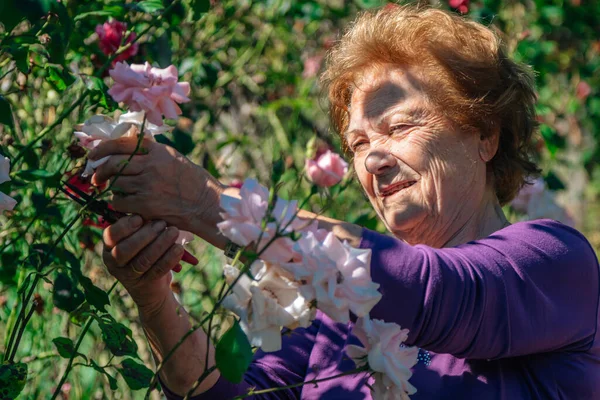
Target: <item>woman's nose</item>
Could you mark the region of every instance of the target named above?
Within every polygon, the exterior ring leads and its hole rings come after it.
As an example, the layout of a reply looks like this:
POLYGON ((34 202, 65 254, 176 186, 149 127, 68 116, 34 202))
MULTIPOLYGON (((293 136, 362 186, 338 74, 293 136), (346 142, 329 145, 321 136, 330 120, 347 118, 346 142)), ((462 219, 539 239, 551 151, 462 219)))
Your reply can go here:
POLYGON ((368 172, 374 175, 378 175, 382 174, 386 172, 391 168, 395 166, 396 162, 395 158, 388 152, 383 151, 379 150, 374 150, 369 153, 365 160, 365 167, 368 172))

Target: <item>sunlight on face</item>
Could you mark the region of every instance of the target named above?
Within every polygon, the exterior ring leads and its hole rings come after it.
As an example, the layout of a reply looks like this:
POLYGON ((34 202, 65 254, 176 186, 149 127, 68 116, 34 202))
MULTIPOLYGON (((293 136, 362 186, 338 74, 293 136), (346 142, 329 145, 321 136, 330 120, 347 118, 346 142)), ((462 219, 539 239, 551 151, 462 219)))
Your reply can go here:
POLYGON ((373 206, 390 231, 400 238, 412 244, 420 243, 441 246, 450 234, 468 220, 470 214, 481 202, 485 191, 486 167, 479 157, 479 135, 458 131, 450 121, 441 115, 427 98, 416 75, 409 71, 391 67, 368 70, 352 94, 349 126, 345 134, 348 145, 354 155, 354 166, 361 184, 373 206))

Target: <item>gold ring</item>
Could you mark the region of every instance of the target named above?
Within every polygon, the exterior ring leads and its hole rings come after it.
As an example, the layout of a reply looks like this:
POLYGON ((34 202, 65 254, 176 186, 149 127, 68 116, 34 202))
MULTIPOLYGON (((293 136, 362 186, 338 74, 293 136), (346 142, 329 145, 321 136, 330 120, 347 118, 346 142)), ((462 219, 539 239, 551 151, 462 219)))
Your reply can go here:
POLYGON ((137 270, 136 270, 134 266, 131 266, 132 271, 138 276, 145 274, 143 273, 145 272, 141 272, 137 270))

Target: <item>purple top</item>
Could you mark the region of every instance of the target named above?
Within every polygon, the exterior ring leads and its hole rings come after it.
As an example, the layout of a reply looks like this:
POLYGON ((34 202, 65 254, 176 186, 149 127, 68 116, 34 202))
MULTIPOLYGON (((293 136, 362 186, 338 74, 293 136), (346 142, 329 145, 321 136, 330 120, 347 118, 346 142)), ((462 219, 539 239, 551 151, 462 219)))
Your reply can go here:
MULTIPOLYGON (((422 245, 412 246, 390 237, 364 229, 360 247, 373 249, 371 265, 373 280, 381 285, 382 299, 371 312, 371 317, 397 323, 410 330, 408 344, 419 346, 422 350, 410 382, 418 389, 411 399, 600 399, 600 341, 596 337, 599 323, 600 279, 598 262, 589 242, 577 231, 552 219, 516 223, 486 238, 452 248, 436 249, 422 245)), ((212 389, 192 399, 227 399, 247 392, 248 388, 265 389, 334 375, 356 368, 344 354, 346 344, 360 344, 350 333, 354 323, 336 323, 320 312, 311 327, 284 336, 282 350, 272 353, 257 352, 242 384, 231 384, 221 377, 212 389)), ((363 375, 354 375, 323 382, 254 397, 262 399, 372 399, 363 375)), ((164 387, 168 399, 181 399, 164 387)))

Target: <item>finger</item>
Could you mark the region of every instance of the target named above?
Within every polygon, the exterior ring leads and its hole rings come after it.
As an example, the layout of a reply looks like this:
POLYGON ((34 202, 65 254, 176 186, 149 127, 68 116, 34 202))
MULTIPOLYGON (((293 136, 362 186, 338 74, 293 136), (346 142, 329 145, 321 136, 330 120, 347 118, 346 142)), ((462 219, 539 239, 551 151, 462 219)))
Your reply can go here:
MULTIPOLYGON (((138 195, 135 194, 123 195, 118 192, 113 192, 113 194, 110 202, 114 209, 117 211, 125 213, 133 213, 140 212, 140 202, 141 200, 138 195)), ((148 217, 146 214, 145 216, 147 219, 148 217)))
POLYGON ((97 168, 95 173, 91 181, 97 185, 105 182, 113 176, 120 174, 121 176, 130 175, 139 175, 144 169, 145 165, 143 161, 146 156, 140 155, 135 155, 129 160, 130 155, 116 155, 109 158, 108 161, 97 168))
POLYGON ((106 249, 110 250, 116 246, 120 242, 134 233, 142 226, 143 220, 139 215, 133 215, 121 218, 116 222, 105 229, 103 233, 103 239, 106 249))
MULTIPOLYGON (((136 150, 138 143, 138 137, 122 137, 117 139, 111 140, 103 141, 88 154, 88 158, 92 160, 96 160, 109 155, 128 154, 132 154, 136 150)), ((136 154, 147 154, 152 146, 153 141, 149 138, 144 137, 136 154)))
POLYGON ((126 197, 137 193, 142 192, 146 184, 146 180, 137 175, 138 176, 119 176, 112 179, 111 182, 113 182, 111 189, 113 193, 118 195, 122 195, 126 197))
POLYGON ((115 259, 116 265, 123 267, 126 265, 148 245, 153 242, 156 238, 166 227, 166 223, 161 220, 157 220, 145 225, 135 233, 117 244, 111 251, 113 258, 115 259))
POLYGON ((172 268, 172 271, 176 273, 179 273, 182 269, 182 268, 181 264, 177 264, 176 266, 172 268))
POLYGON ((148 245, 129 262, 129 266, 136 275, 142 275, 152 267, 169 249, 175 242, 180 231, 175 227, 169 227, 161 232, 159 236, 152 242, 148 245))
POLYGON ((162 277, 173 269, 173 267, 177 265, 183 254, 184 250, 183 246, 179 244, 173 244, 170 248, 154 265, 151 269, 147 271, 142 279, 151 281, 162 277))

